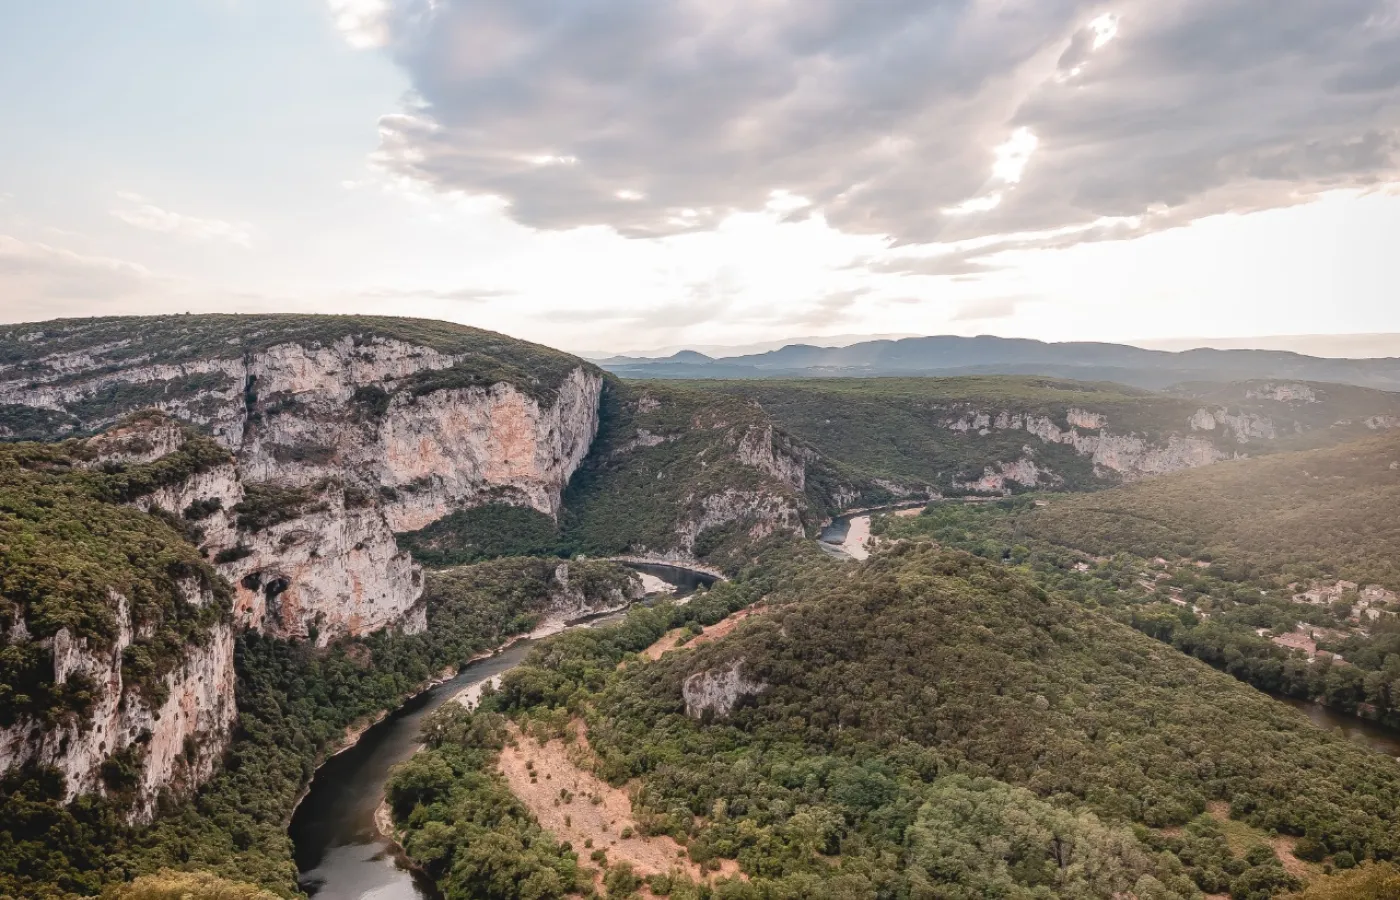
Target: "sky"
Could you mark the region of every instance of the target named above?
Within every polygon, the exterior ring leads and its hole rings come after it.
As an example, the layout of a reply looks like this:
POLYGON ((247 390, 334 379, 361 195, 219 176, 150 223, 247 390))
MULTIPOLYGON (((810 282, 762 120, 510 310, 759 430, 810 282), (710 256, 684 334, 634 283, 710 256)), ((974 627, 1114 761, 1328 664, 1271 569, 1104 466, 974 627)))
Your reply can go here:
POLYGON ((1172 341, 1400 331, 1400 0, 870 0, 106 0, 0 3, 0 321, 193 311, 373 313, 449 319, 584 353, 874 334, 990 334, 1058 340, 1172 341))

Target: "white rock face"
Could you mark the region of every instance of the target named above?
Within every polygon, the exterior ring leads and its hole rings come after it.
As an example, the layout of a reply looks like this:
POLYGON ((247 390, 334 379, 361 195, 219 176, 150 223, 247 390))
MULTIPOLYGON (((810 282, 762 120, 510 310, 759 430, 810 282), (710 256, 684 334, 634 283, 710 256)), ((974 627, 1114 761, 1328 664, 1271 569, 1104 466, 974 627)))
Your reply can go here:
POLYGON ((1246 392, 1246 397, 1250 399, 1263 399, 1289 403, 1313 403, 1320 402, 1314 390, 1306 384, 1268 384, 1256 389, 1251 389, 1246 392))
POLYGON ((398 549, 382 511, 373 505, 361 506, 346 501, 343 490, 331 485, 305 515, 255 533, 238 532, 239 546, 251 552, 250 556, 217 566, 236 588, 235 615, 238 624, 278 636, 302 639, 314 636, 320 646, 341 635, 359 636, 398 623, 418 601, 423 589, 422 574, 409 555, 398 549))
POLYGON ((766 683, 749 679, 742 674, 744 659, 739 659, 725 667, 693 674, 686 678, 682 687, 682 695, 685 702, 687 715, 698 719, 708 711, 712 711, 716 718, 726 718, 742 698, 760 695, 770 687, 766 683))
MULTIPOLYGON (((121 657, 133 638, 124 600, 119 598, 121 635, 111 648, 90 647, 61 633, 52 640, 56 681, 82 674, 97 686, 92 720, 45 728, 26 721, 0 732, 0 772, 32 762, 56 767, 67 777, 69 796, 103 790, 100 767, 112 754, 139 742, 143 768, 132 816, 148 819, 161 789, 189 790, 210 777, 227 743, 236 714, 233 641, 239 627, 319 642, 396 626, 413 633, 426 627, 422 573, 397 546, 394 532, 421 528, 451 512, 485 502, 513 502, 556 516, 562 490, 587 453, 597 430, 602 376, 580 365, 543 401, 509 384, 433 391, 416 397, 399 387, 416 373, 452 367, 457 358, 393 340, 345 341, 322 347, 278 346, 243 357, 166 365, 138 359, 117 372, 105 372, 89 354, 47 360, 55 374, 42 383, 0 376, 0 401, 53 409, 115 384, 145 384, 198 375, 212 387, 155 403, 173 416, 202 426, 233 453, 234 460, 152 493, 133 504, 189 519, 202 533, 198 544, 235 589, 233 622, 217 627, 166 679, 170 697, 156 710, 122 684, 121 657), (284 520, 258 529, 241 526, 235 509, 258 482, 301 488, 308 498, 284 520), (380 397, 382 405, 356 400, 365 389, 380 397)), ((176 451, 185 438, 181 427, 155 418, 92 439, 97 462, 145 463, 176 451)), ((564 567, 558 614, 575 617, 591 610, 581 592, 570 592, 564 567)), ((27 625, 19 621, 9 639, 27 640, 27 625)), ((625 606, 632 597, 621 591, 607 602, 625 606)))
POLYGON ((489 388, 439 392, 411 402, 396 398, 367 457, 356 467, 372 470, 376 483, 396 489, 397 498, 385 506, 393 531, 414 531, 496 492, 551 516, 557 516, 563 487, 587 454, 597 430, 597 412, 602 380, 578 368, 565 381, 554 406, 542 409, 535 400, 502 383, 489 388))
POLYGON ((721 492, 700 498, 700 514, 682 521, 677 528, 678 547, 687 555, 693 553, 697 538, 704 531, 738 522, 749 522, 748 535, 756 541, 776 533, 802 534, 804 530, 800 508, 794 499, 785 495, 758 490, 746 491, 728 489, 721 492))
MULTIPOLYGON (((973 412, 946 422, 946 427, 958 432, 988 434, 994 431, 1023 430, 1046 443, 1071 446, 1079 455, 1090 457, 1098 474, 1114 473, 1127 481, 1212 464, 1231 457, 1208 440, 1188 435, 1170 435, 1165 442, 1152 443, 1137 435, 1114 435, 1109 430, 1110 424, 1103 415, 1072 409, 1067 416, 1068 428, 1062 428, 1048 417, 1002 411, 998 413, 973 412), (1090 429, 1099 433, 1087 433, 1080 429, 1090 429)), ((1210 430, 1216 426, 1216 419, 1204 409, 1185 424, 1198 430, 1210 430)), ((1023 463, 1015 478, 1008 473, 1002 480, 1017 480, 1031 473, 1023 463)), ((988 485, 1003 473, 993 470, 988 485)), ((1045 472, 1038 471, 1038 477, 1043 479, 1045 472)))
POLYGON ((0 402, 54 409, 114 385, 141 385, 194 376, 212 376, 220 385, 152 403, 173 416, 203 426, 236 455, 243 480, 307 484, 328 476, 351 477, 373 489, 390 488, 398 495, 385 506, 392 531, 417 530, 456 510, 499 499, 557 515, 561 491, 588 451, 597 430, 602 376, 581 366, 566 376, 548 406, 504 381, 488 387, 440 390, 415 397, 399 390, 412 375, 447 369, 464 359, 394 339, 378 338, 360 342, 348 337, 325 346, 279 345, 240 358, 202 359, 174 365, 133 363, 119 371, 105 372, 91 354, 44 360, 70 377, 92 368, 92 378, 56 383, 0 378, 0 402), (387 409, 379 416, 354 402, 360 390, 384 391, 387 409))
POLYGON ((763 427, 751 427, 745 431, 738 444, 737 453, 739 460, 744 464, 760 470, 800 491, 805 488, 806 468, 804 460, 781 450, 775 445, 774 432, 771 424, 763 427))
POLYGON ((985 493, 1010 493, 1010 483, 1032 488, 1045 484, 1059 483, 1061 479, 1050 471, 1041 469, 1030 456, 1029 451, 1027 456, 1017 460, 987 467, 983 476, 976 481, 959 483, 956 486, 962 489, 985 493))
POLYGON ((143 697, 124 691, 121 667, 122 651, 132 643, 132 626, 125 597, 113 597, 118 613, 119 637, 111 648, 89 647, 87 639, 73 640, 65 629, 43 643, 53 651, 55 682, 64 683, 76 676, 86 676, 95 686, 92 719, 84 724, 72 720, 51 728, 26 720, 0 732, 0 772, 30 763, 57 768, 66 777, 68 801, 83 793, 103 793, 101 766, 110 755, 138 744, 142 770, 131 814, 134 820, 148 821, 154 813, 156 799, 162 788, 191 789, 206 780, 215 770, 236 718, 233 631, 229 626, 217 626, 201 646, 190 648, 184 663, 164 678, 169 697, 155 710, 143 697))
MULTIPOLYGON (((57 373, 47 383, 0 379, 0 401, 52 408, 116 384, 147 384, 192 376, 212 376, 219 386, 155 403, 176 417, 203 426, 235 454, 236 464, 163 490, 143 503, 179 515, 195 501, 218 501, 223 509, 199 520, 209 557, 237 555, 219 568, 237 586, 239 624, 290 638, 316 634, 322 642, 395 624, 421 596, 421 575, 396 545, 393 533, 420 529, 455 511, 488 502, 513 502, 556 517, 563 488, 588 452, 597 430, 602 376, 581 366, 568 373, 547 404, 509 384, 435 391, 416 396, 400 387, 413 375, 450 368, 462 359, 398 340, 345 338, 325 346, 279 345, 239 358, 196 360, 174 366, 138 360, 116 372, 102 371, 90 353, 46 360, 57 373), (232 511, 251 482, 314 487, 319 497, 309 513, 256 534, 239 531, 232 511), (364 391, 379 392, 382 410, 355 400, 364 391), (71 377, 93 368, 92 378, 51 383, 60 374, 71 377)), ((180 428, 166 425, 129 428, 94 440, 103 459, 121 462, 148 462, 179 447, 180 428)))
POLYGON ((319 645, 343 635, 361 635, 398 623, 417 602, 422 592, 422 575, 407 553, 399 550, 382 510, 376 504, 355 502, 339 484, 331 483, 318 492, 301 515, 257 532, 239 528, 234 508, 245 498, 245 487, 234 464, 216 467, 177 485, 166 487, 136 502, 139 507, 162 509, 179 517, 193 504, 217 501, 220 509, 194 522, 204 533, 200 546, 235 589, 235 624, 280 637, 304 639, 315 633, 319 645), (222 554, 237 557, 221 563, 222 554))
POLYGON ((1269 418, 1255 413, 1246 413, 1232 414, 1224 409, 1210 410, 1203 408, 1193 414, 1189 422, 1192 431, 1215 431, 1217 427, 1233 433, 1237 442, 1243 444, 1253 439, 1274 440, 1279 436, 1274 422, 1269 418))

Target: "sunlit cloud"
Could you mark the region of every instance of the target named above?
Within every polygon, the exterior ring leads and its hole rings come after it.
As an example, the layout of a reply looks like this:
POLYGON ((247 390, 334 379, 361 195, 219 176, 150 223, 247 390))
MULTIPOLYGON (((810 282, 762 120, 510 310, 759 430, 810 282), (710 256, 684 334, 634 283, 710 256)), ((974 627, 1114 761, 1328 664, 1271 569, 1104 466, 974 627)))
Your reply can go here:
POLYGON ((359 49, 365 49, 383 46, 389 39, 390 35, 386 19, 390 9, 390 0, 327 0, 336 27, 350 45, 359 49))
POLYGON ((137 193, 121 192, 117 196, 128 205, 111 211, 112 216, 133 227, 195 240, 224 242, 247 248, 252 248, 251 227, 245 224, 185 215, 167 210, 153 204, 137 193))
POLYGON ((1098 50, 1113 40, 1118 35, 1119 19, 1114 13, 1107 13, 1091 21, 1090 27, 1094 34, 1093 49, 1098 50))

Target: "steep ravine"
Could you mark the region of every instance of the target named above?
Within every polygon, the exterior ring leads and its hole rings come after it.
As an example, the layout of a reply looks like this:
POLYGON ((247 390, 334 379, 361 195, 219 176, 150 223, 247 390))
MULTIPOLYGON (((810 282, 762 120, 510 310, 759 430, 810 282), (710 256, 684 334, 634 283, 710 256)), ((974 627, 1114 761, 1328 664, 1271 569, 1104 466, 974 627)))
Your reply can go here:
MULTIPOLYGON (((353 746, 330 758, 318 771, 290 826, 302 888, 320 900, 418 900, 438 897, 432 885, 414 874, 376 824, 375 813, 381 804, 391 769, 417 752, 419 726, 434 710, 522 663, 537 638, 516 639, 494 653, 468 665, 455 676, 414 697, 382 721, 368 728, 353 746)), ((676 567, 641 564, 637 569, 663 580, 682 594, 717 580, 713 574, 676 567)), ((575 607, 566 620, 562 611, 547 632, 606 624, 621 619, 621 612, 595 613, 575 607)))

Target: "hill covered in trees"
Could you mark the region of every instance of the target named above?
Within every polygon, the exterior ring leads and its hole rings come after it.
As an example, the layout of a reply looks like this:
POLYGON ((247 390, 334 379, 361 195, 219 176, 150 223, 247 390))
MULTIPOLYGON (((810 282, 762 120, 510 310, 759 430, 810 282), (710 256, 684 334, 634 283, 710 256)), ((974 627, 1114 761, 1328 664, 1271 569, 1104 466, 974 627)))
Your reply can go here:
MULTIPOLYGON (((1192 897, 1221 891, 1242 898, 1275 896, 1299 885, 1276 854, 1340 866, 1400 854, 1400 770, 1392 761, 1320 731, 1294 711, 996 563, 921 543, 890 548, 853 569, 812 558, 768 561, 710 595, 764 604, 727 637, 650 661, 633 655, 659 638, 685 614, 637 613, 619 628, 566 635, 541 648, 488 699, 478 726, 454 725, 450 733, 490 735, 500 712, 537 730, 571 733, 570 719, 585 723, 592 770, 614 784, 631 784, 634 815, 646 833, 670 835, 697 864, 737 860, 745 876, 715 888, 721 897, 1080 896, 1192 897), (728 695, 729 703, 703 701, 697 681, 728 695)), ((446 777, 397 803, 411 848, 431 846, 438 871, 469 873, 482 862, 468 838, 474 825, 500 813, 477 772, 483 758, 466 759, 446 732, 435 751, 446 777)), ((675 897, 700 896, 699 889, 674 878, 665 885, 675 897)), ((544 856, 570 854, 571 848, 535 843, 544 856)), ((491 740, 476 745, 489 763, 491 740)))
POLYGON ((1182 556, 1219 561, 1251 573, 1301 578, 1325 574, 1400 590, 1400 520, 1394 513, 1400 498, 1400 437, 1392 434, 1324 449, 1228 463, 1082 497, 1056 498, 1026 521, 1028 532, 1055 543, 1100 555, 1126 551, 1143 557, 1182 556))
POLYGON ((1042 581, 1264 690, 1304 699, 1400 727, 1400 571, 1395 567, 1400 541, 1394 509, 1400 497, 1400 439, 1391 434, 1351 444, 1238 461, 1082 496, 1046 496, 975 507, 938 503, 916 518, 879 517, 872 525, 878 541, 932 540, 1022 569, 1042 581))

